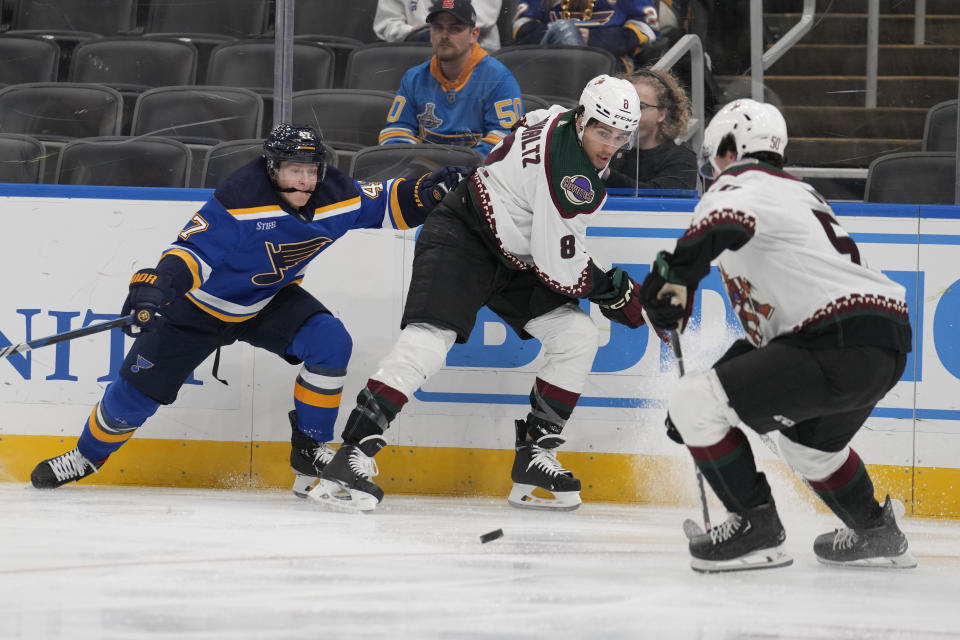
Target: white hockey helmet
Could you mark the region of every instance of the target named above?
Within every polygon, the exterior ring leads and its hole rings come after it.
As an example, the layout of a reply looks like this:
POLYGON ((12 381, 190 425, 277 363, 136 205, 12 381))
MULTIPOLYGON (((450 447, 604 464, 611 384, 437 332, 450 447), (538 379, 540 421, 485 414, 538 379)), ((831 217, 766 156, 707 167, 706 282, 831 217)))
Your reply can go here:
POLYGON ((592 118, 614 128, 633 134, 637 129, 642 113, 638 96, 634 87, 629 81, 605 75, 601 75, 589 81, 581 93, 579 104, 582 109, 582 128, 577 132, 582 144, 583 131, 592 118))
POLYGON ((768 152, 777 154, 782 156, 788 140, 786 123, 781 113, 775 106, 744 98, 732 101, 719 110, 706 128, 700 154, 700 171, 706 178, 713 178, 719 173, 715 160, 721 142, 729 135, 733 137, 738 160, 748 154, 758 152, 768 152))

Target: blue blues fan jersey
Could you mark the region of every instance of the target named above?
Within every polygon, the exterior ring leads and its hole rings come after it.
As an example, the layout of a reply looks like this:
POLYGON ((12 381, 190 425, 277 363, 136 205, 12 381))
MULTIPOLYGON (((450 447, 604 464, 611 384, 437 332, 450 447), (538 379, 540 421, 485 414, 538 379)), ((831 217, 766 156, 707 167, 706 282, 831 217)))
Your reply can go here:
POLYGON ((523 109, 520 89, 514 77, 504 65, 474 43, 471 55, 460 76, 452 81, 447 80, 440 70, 436 56, 406 72, 387 117, 387 125, 380 133, 379 144, 412 143, 434 143, 472 147, 484 155, 505 136, 522 115, 523 109))
POLYGON ((617 57, 625 69, 632 70, 634 57, 639 54, 647 43, 658 39, 660 31, 659 15, 657 9, 660 0, 598 0, 578 3, 570 0, 527 0, 519 3, 513 26, 514 37, 517 44, 539 44, 549 24, 565 19, 575 27, 589 29, 586 45, 608 50, 617 57))
POLYGON ((212 196, 181 230, 175 242, 164 252, 163 258, 173 254, 185 262, 193 278, 192 287, 185 295, 202 310, 224 321, 239 322, 254 317, 285 286, 301 282, 308 264, 332 243, 351 229, 389 227, 403 230, 421 224, 424 216, 419 214, 410 189, 398 194, 401 179, 378 182, 359 182, 332 167, 327 168, 325 178, 298 215, 279 196, 268 178, 263 158, 258 158, 240 169, 220 185, 212 196))

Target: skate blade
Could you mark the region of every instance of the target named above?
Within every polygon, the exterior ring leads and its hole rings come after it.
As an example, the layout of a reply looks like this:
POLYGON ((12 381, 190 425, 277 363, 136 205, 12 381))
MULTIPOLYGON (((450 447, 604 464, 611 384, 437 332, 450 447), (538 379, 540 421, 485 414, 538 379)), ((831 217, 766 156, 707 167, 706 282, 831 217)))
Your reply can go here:
POLYGON ((908 551, 899 555, 890 557, 884 557, 864 558, 852 561, 838 561, 826 559, 817 556, 817 560, 821 563, 826 565, 856 568, 877 569, 908 569, 917 567, 917 559, 908 551))
POLYGON ((308 499, 318 503, 324 510, 346 513, 356 513, 373 511, 378 503, 376 498, 364 492, 350 489, 334 481, 321 479, 307 495, 308 499))
POLYGON ((312 476, 308 476, 296 474, 292 489, 293 494, 297 497, 303 499, 307 498, 310 491, 318 482, 319 478, 312 476))
POLYGON ((782 546, 755 551, 735 559, 720 561, 713 561, 695 558, 691 559, 691 568, 695 571, 703 573, 715 573, 754 570, 767 569, 788 566, 793 564, 793 558, 782 551, 782 546))
POLYGON ((551 493, 533 485, 515 484, 508 497, 508 503, 515 508, 526 509, 566 511, 576 510, 582 503, 579 492, 575 491, 551 493), (537 495, 537 493, 548 494, 554 496, 537 495))

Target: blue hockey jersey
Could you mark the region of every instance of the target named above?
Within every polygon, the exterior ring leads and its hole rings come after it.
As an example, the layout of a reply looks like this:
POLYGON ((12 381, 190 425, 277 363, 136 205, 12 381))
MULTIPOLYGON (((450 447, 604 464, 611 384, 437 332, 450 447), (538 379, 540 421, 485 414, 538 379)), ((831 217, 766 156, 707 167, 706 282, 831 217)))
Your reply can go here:
POLYGON ((475 43, 471 55, 460 76, 452 81, 447 80, 440 70, 436 56, 406 72, 387 117, 387 125, 380 133, 379 144, 412 143, 428 143, 458 145, 472 147, 484 155, 504 137, 523 114, 521 91, 511 72, 495 58, 490 57, 475 43))
POLYGON ((281 199, 268 179, 263 158, 258 158, 243 167, 221 184, 212 196, 181 230, 175 242, 163 254, 161 261, 170 256, 179 257, 189 269, 193 282, 186 296, 201 309, 225 322, 240 322, 254 317, 286 285, 302 282, 308 263, 350 229, 383 227, 406 229, 420 225, 427 214, 416 202, 409 182, 399 179, 376 182, 360 182, 329 166, 323 181, 300 212, 294 211, 281 199))
POLYGON ((633 58, 641 52, 645 44, 657 40, 660 32, 659 14, 657 10, 658 0, 597 0, 585 3, 587 8, 574 8, 577 4, 568 0, 527 0, 519 3, 513 26, 514 37, 517 44, 540 44, 549 24, 561 20, 568 20, 574 27, 589 29, 586 45, 608 50, 619 59, 621 65, 628 71, 633 69, 633 58))

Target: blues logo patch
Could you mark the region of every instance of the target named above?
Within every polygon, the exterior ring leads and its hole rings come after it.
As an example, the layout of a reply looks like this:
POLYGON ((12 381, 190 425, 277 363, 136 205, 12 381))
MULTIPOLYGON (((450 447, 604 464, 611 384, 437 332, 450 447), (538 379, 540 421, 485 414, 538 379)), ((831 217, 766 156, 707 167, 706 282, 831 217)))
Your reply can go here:
POLYGON ((142 370, 146 370, 152 368, 154 364, 142 356, 137 353, 136 363, 130 367, 131 372, 136 373, 142 370))
POLYGON ((575 205, 589 204, 594 200, 595 194, 589 179, 582 175, 576 175, 574 176, 564 176, 561 181, 560 185, 568 201, 575 205))

